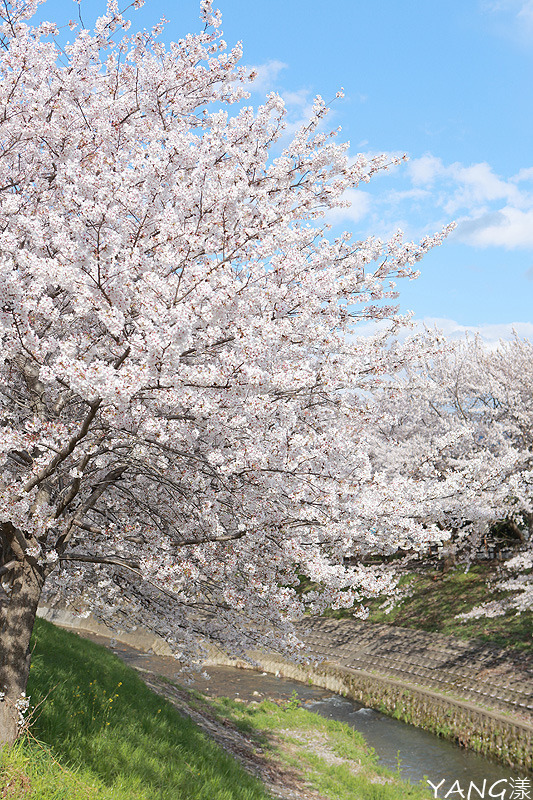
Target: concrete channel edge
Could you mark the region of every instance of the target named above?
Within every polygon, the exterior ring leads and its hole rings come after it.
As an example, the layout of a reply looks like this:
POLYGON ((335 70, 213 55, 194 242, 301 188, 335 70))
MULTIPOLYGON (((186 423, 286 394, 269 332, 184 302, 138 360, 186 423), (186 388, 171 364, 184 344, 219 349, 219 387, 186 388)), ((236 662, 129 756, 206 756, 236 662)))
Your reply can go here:
POLYGON ((459 745, 495 759, 506 765, 529 771, 533 770, 533 726, 492 710, 482 708, 471 703, 442 695, 428 689, 389 677, 339 665, 333 662, 325 662, 312 666, 292 663, 270 654, 254 653, 251 655, 257 666, 221 655, 214 656, 206 662, 205 666, 218 664, 260 670, 324 688, 355 700, 395 718, 452 741, 459 745))
MULTIPOLYGON (((452 741, 459 745, 495 759, 506 765, 529 771, 533 771, 533 725, 490 709, 486 709, 465 700, 450 697, 411 683, 359 669, 352 669, 327 660, 313 666, 289 662, 277 655, 254 652, 249 655, 254 664, 227 656, 213 648, 211 655, 205 663, 205 667, 221 665, 264 671, 324 688, 357 701, 400 720, 452 741)), ((64 611, 41 608, 37 614, 61 627, 100 634, 145 651, 151 651, 160 655, 171 655, 167 644, 150 633, 139 630, 134 633, 114 632, 92 619, 82 619, 64 611)))

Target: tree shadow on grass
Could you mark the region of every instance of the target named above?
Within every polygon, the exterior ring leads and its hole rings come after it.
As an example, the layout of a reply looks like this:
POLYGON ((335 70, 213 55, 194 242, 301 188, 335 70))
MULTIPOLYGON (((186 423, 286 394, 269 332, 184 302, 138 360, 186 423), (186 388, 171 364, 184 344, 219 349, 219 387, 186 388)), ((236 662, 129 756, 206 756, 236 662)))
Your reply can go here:
POLYGON ((28 691, 33 707, 38 706, 31 731, 35 737, 51 747, 61 762, 91 772, 108 786, 120 786, 126 797, 193 800, 261 800, 267 796, 258 781, 247 773, 188 719, 181 716, 168 702, 149 691, 132 669, 124 665, 117 657, 95 644, 38 619, 34 633, 34 651, 28 691))

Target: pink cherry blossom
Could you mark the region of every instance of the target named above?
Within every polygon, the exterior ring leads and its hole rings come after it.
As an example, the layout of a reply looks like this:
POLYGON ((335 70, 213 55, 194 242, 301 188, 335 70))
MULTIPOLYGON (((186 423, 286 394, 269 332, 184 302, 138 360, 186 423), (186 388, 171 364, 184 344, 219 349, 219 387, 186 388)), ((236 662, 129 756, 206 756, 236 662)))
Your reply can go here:
MULTIPOLYGON (((165 46, 159 37, 164 21, 149 32, 119 34, 130 26, 113 0, 97 21, 94 33, 81 29, 64 51, 41 34, 55 32, 54 26, 32 27, 28 22, 38 3, 16 1, 0 9, 0 109, 2 116, 0 175, 0 398, 2 413, 0 448, 0 573, 5 591, 0 606, 8 653, 23 582, 30 620, 40 599, 86 611, 120 629, 142 624, 167 639, 182 660, 195 659, 208 638, 237 654, 259 645, 293 652, 297 646, 290 623, 306 609, 351 606, 365 594, 393 589, 393 579, 376 571, 346 565, 345 557, 392 550, 399 544, 395 521, 417 543, 436 533, 406 521, 413 502, 404 498, 407 477, 389 482, 390 470, 375 471, 367 448, 371 429, 379 420, 368 398, 381 377, 404 367, 381 336, 363 341, 355 336, 359 320, 391 318, 393 329, 406 321, 382 300, 397 297, 389 283, 417 276, 416 265, 447 231, 414 244, 397 234, 390 242, 324 236, 324 214, 345 202, 343 193, 391 164, 389 156, 351 158, 347 146, 321 131, 329 108, 317 96, 310 119, 287 141, 283 99, 273 92, 257 110, 245 105, 248 73, 239 63, 242 47, 226 48, 211 0, 201 0, 202 31, 165 46), (296 590, 303 573, 318 585, 304 601, 296 590)), ((10 672, 0 659, 0 685, 14 698, 25 688, 27 660, 10 672)), ((9 727, 0 705, 0 740, 9 727)))

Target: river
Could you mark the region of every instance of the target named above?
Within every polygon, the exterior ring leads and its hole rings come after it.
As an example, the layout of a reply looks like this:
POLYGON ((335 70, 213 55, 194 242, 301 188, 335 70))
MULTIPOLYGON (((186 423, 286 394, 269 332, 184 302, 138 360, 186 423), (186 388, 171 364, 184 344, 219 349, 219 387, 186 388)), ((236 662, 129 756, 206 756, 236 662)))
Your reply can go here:
MULTIPOLYGON (((304 707, 323 716, 344 722, 362 733, 369 745, 375 750, 381 764, 392 770, 400 770, 402 778, 412 783, 425 782, 427 777, 435 787, 444 780, 438 793, 438 798, 446 796, 446 791, 456 788, 447 797, 461 798, 460 789, 466 798, 471 781, 479 788, 479 792, 472 791, 472 797, 511 798, 514 782, 524 779, 524 774, 499 764, 413 726, 391 718, 375 710, 363 707, 360 703, 323 689, 269 674, 223 666, 206 667, 210 678, 196 677, 191 686, 209 696, 224 696, 248 702, 266 699, 290 699, 296 693, 304 707)), ((117 642, 112 649, 131 665, 183 682, 183 677, 176 670, 176 662, 171 658, 142 653, 117 642)), ((516 794, 521 797, 533 797, 529 775, 525 780, 530 794, 516 794)))

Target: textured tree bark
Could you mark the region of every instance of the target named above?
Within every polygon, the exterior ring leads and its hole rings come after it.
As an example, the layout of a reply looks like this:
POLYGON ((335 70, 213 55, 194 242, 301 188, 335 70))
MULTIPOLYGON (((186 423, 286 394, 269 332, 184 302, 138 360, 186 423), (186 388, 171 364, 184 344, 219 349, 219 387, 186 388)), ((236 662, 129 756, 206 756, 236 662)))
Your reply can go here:
POLYGON ((13 581, 11 591, 0 615, 0 688, 0 713, 0 746, 14 743, 19 733, 19 712, 17 704, 26 688, 29 674, 31 656, 30 651, 30 640, 44 578, 39 568, 25 560, 20 565, 13 581))

